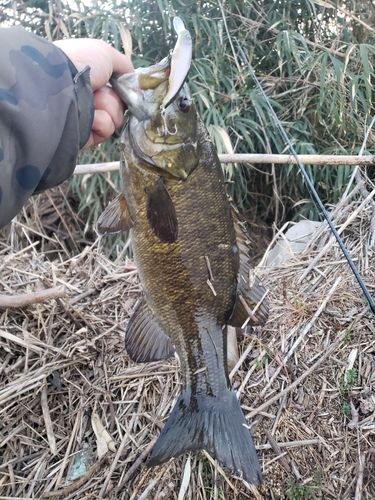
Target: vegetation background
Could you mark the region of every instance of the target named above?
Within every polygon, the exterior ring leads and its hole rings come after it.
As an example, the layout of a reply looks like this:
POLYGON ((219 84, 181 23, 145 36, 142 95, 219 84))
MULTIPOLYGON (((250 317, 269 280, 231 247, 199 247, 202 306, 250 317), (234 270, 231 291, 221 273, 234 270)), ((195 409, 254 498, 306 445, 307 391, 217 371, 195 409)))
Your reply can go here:
MULTIPOLYGON (((175 15, 182 16, 193 36, 193 63, 189 78, 189 84, 203 119, 219 152, 254 153, 281 153, 286 151, 285 145, 274 125, 265 104, 246 69, 240 62, 233 39, 237 38, 255 70, 297 152, 303 154, 356 154, 361 147, 366 129, 372 118, 375 40, 375 2, 371 0, 336 1, 316 0, 150 0, 8 0, 0 12, 0 25, 22 24, 26 29, 53 40, 69 37, 88 37, 103 38, 120 50, 132 55, 135 66, 148 65, 165 56, 175 43, 172 20, 175 15)), ((232 196, 254 225, 279 226, 287 220, 302 218, 318 219, 319 215, 296 166, 223 164, 232 196)), ((82 234, 90 232, 97 218, 118 187, 118 173, 89 176, 75 176, 70 183, 70 194, 77 199, 77 208, 82 220, 82 234)), ((308 165, 307 169, 319 194, 326 204, 337 202, 353 169, 346 165, 338 167, 308 165)), ((102 145, 81 155, 80 164, 118 160, 117 135, 102 145)), ((374 135, 370 135, 367 153, 374 153, 374 135)))
MULTIPOLYGON (((135 66, 147 65, 165 56, 174 45, 173 16, 181 15, 194 37, 194 51, 189 83, 201 114, 220 153, 282 153, 287 150, 246 68, 240 65, 233 38, 239 40, 298 153, 335 154, 358 154, 373 114, 373 97, 375 37, 375 0, 150 0, 0 0, 0 26, 19 24, 33 32, 53 40, 69 37, 100 37, 132 56, 135 66)), ((79 318, 72 321, 64 307, 46 306, 43 320, 39 309, 4 315, 4 326, 23 340, 25 331, 33 332, 42 354, 31 358, 28 347, 3 351, 9 371, 2 371, 4 381, 29 379, 56 359, 55 341, 64 363, 65 352, 75 352, 75 364, 63 371, 64 380, 73 379, 78 391, 49 393, 51 416, 57 422, 59 457, 46 457, 40 470, 45 477, 17 484, 21 492, 48 485, 57 460, 61 460, 72 435, 73 416, 81 403, 81 386, 87 388, 86 409, 102 406, 103 422, 106 417, 107 377, 100 377, 91 385, 95 367, 109 366, 115 376, 124 369, 123 340, 112 327, 127 318, 133 305, 121 300, 121 308, 108 308, 108 301, 123 295, 124 286, 139 294, 138 285, 125 281, 123 256, 128 244, 124 236, 101 239, 106 254, 119 259, 109 263, 93 245, 93 226, 102 210, 119 190, 119 173, 74 176, 68 184, 32 198, 15 223, 0 231, 0 256, 17 250, 17 260, 2 269, 2 287, 20 290, 31 285, 39 273, 49 283, 55 282, 57 269, 63 280, 78 280, 80 289, 96 293, 73 312, 79 318), (104 391, 96 392, 101 379, 104 391), (80 345, 90 346, 81 352, 80 345)), ((246 366, 250 374, 256 365, 255 380, 244 401, 248 409, 255 403, 249 394, 267 384, 271 373, 279 367, 279 355, 305 330, 337 276, 344 281, 315 325, 315 333, 292 358, 271 389, 270 395, 293 380, 344 330, 345 337, 336 354, 305 380, 298 391, 272 410, 277 414, 277 441, 305 440, 316 434, 322 442, 334 436, 326 448, 301 447, 289 450, 286 458, 300 470, 304 483, 272 459, 270 497, 276 498, 279 486, 289 500, 354 497, 360 476, 359 457, 374 449, 366 427, 367 413, 359 413, 360 426, 347 431, 352 402, 355 412, 374 393, 367 389, 373 381, 373 323, 366 316, 362 297, 341 264, 342 255, 332 252, 326 261, 325 274, 330 280, 318 276, 312 288, 307 280, 301 290, 296 267, 277 268, 267 273, 275 314, 260 338, 255 338, 255 353, 246 366), (344 371, 353 351, 358 351, 358 369, 344 371)), ((253 234, 259 226, 278 228, 286 221, 305 217, 318 220, 319 214, 295 165, 223 165, 232 196, 250 221, 253 234)), ((7 409, 10 420, 3 419, 6 430, 12 425, 11 435, 20 434, 7 442, 7 457, 21 456, 29 450, 46 448, 38 385, 27 401, 24 391, 7 409), (31 425, 17 430, 25 411, 34 418, 31 425)), ((307 170, 325 205, 337 203, 352 172, 352 167, 307 166, 307 170)), ((349 247, 369 283, 374 282, 367 237, 371 226, 368 210, 364 210, 347 231, 349 247)), ((141 388, 145 403, 139 403, 156 419, 160 390, 158 377, 139 386, 138 373, 124 391, 122 379, 111 389, 117 400, 134 400, 141 388)), ((119 131, 110 141, 81 155, 80 164, 118 160, 119 131)), ((374 460, 366 458, 363 498, 373 498, 374 460)), ((164 480, 167 484, 182 477, 180 461, 164 480)), ((181 379, 168 376, 168 394, 172 394, 181 379)), ((375 154, 375 135, 371 133, 365 153, 375 154)), ((212 488, 212 476, 203 471, 206 489, 212 488)), ((363 177, 369 185, 375 177, 370 168, 363 177)), ((120 406, 115 418, 124 422, 126 416, 120 406)), ((138 457, 141 437, 132 443, 138 457)), ((146 472, 141 482, 137 476, 129 486, 143 484, 146 472)), ((103 477, 92 486, 99 492, 103 477)), ((14 494, 15 484, 2 485, 14 494)), ((145 443, 153 437, 142 432, 145 443)), ((16 479, 23 478, 16 465, 16 479)), ((89 411, 81 414, 87 423, 89 411)))

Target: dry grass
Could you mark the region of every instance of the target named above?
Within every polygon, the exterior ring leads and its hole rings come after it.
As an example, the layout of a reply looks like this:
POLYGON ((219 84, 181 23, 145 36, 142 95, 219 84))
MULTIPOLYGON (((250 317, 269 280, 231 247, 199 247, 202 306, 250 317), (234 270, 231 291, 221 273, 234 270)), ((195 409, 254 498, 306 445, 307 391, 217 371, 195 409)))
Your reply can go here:
MULTIPOLYGON (((375 497, 375 330, 373 318, 352 275, 335 245, 331 245, 302 282, 297 281, 329 237, 325 231, 311 244, 308 253, 277 268, 258 269, 269 285, 272 308, 269 322, 241 340, 240 351, 247 354, 233 378, 234 387, 238 390, 245 414, 249 415, 264 474, 264 485, 256 491, 226 471, 225 478, 208 455, 200 453, 182 457, 158 468, 146 469, 147 456, 178 395, 181 381, 175 361, 136 365, 130 362, 124 350, 124 329, 140 292, 137 276, 130 263, 120 258, 112 262, 105 257, 98 243, 74 237, 80 222, 65 211, 65 224, 62 217, 61 190, 36 200, 19 220, 3 233, 0 242, 0 293, 8 295, 23 294, 64 286, 64 296, 23 307, 0 309, 0 498, 121 499, 289 499, 297 500, 310 498, 367 500, 375 497), (88 464, 80 479, 69 481, 83 457, 88 464), (98 445, 103 455, 99 461, 96 454, 98 445), (50 218, 47 229, 42 225, 46 217, 50 218), (38 218, 31 213, 38 209, 38 218)), ((342 234, 371 292, 375 294, 374 276, 375 262, 374 249, 367 245, 372 208, 366 204, 342 234)), ((348 219, 359 203, 342 205, 336 218, 338 224, 348 219)))

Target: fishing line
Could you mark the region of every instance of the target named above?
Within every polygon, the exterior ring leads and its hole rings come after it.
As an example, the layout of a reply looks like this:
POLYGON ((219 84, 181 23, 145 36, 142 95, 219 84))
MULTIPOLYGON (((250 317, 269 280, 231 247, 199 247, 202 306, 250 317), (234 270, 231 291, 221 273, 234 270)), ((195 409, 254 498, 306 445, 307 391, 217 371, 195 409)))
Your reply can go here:
POLYGON ((241 57, 243 61, 248 68, 253 79, 257 87, 265 101, 274 120, 281 134, 293 155, 302 174, 314 199, 331 229, 346 259, 366 298, 373 313, 375 314, 375 303, 346 248, 335 227, 332 221, 312 183, 303 165, 300 161, 297 154, 292 145, 269 100, 256 76, 254 71, 249 61, 239 43, 237 39, 234 37, 236 43, 241 57))

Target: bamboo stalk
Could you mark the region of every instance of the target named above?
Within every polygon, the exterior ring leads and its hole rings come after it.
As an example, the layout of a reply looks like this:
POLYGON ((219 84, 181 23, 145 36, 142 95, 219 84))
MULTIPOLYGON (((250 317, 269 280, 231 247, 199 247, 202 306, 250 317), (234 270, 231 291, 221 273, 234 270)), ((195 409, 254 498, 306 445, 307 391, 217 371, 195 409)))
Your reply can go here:
MULTIPOLYGON (((375 164, 375 156, 339 155, 300 155, 298 156, 302 164, 325 165, 371 165, 375 164)), ((284 164, 297 164, 293 155, 269 154, 223 154, 218 156, 221 163, 246 163, 267 164, 271 163, 284 164)), ((87 164, 77 165, 73 174, 89 174, 114 171, 118 170, 120 162, 112 162, 92 164, 87 164)))

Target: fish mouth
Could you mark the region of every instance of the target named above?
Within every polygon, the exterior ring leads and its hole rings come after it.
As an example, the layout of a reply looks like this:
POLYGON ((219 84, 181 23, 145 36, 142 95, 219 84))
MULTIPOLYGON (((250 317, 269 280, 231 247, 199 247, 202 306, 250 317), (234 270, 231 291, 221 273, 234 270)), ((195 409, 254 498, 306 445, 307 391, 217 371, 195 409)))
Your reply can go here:
POLYGON ((171 54, 158 63, 147 68, 137 68, 134 73, 121 75, 114 73, 111 78, 110 82, 115 91, 127 106, 130 112, 140 121, 150 118, 153 115, 160 109, 162 110, 166 108, 175 100, 181 89, 187 77, 190 68, 192 57, 192 41, 190 33, 185 27, 183 22, 179 17, 175 17, 173 21, 174 28, 178 37, 174 48, 171 54))
POLYGON ((170 58, 168 56, 158 63, 147 68, 138 68, 134 73, 124 74, 114 73, 109 81, 116 92, 126 105, 132 115, 136 117, 139 122, 150 118, 158 107, 157 103, 153 102, 153 97, 159 87, 163 84, 168 81, 170 70, 170 58))

